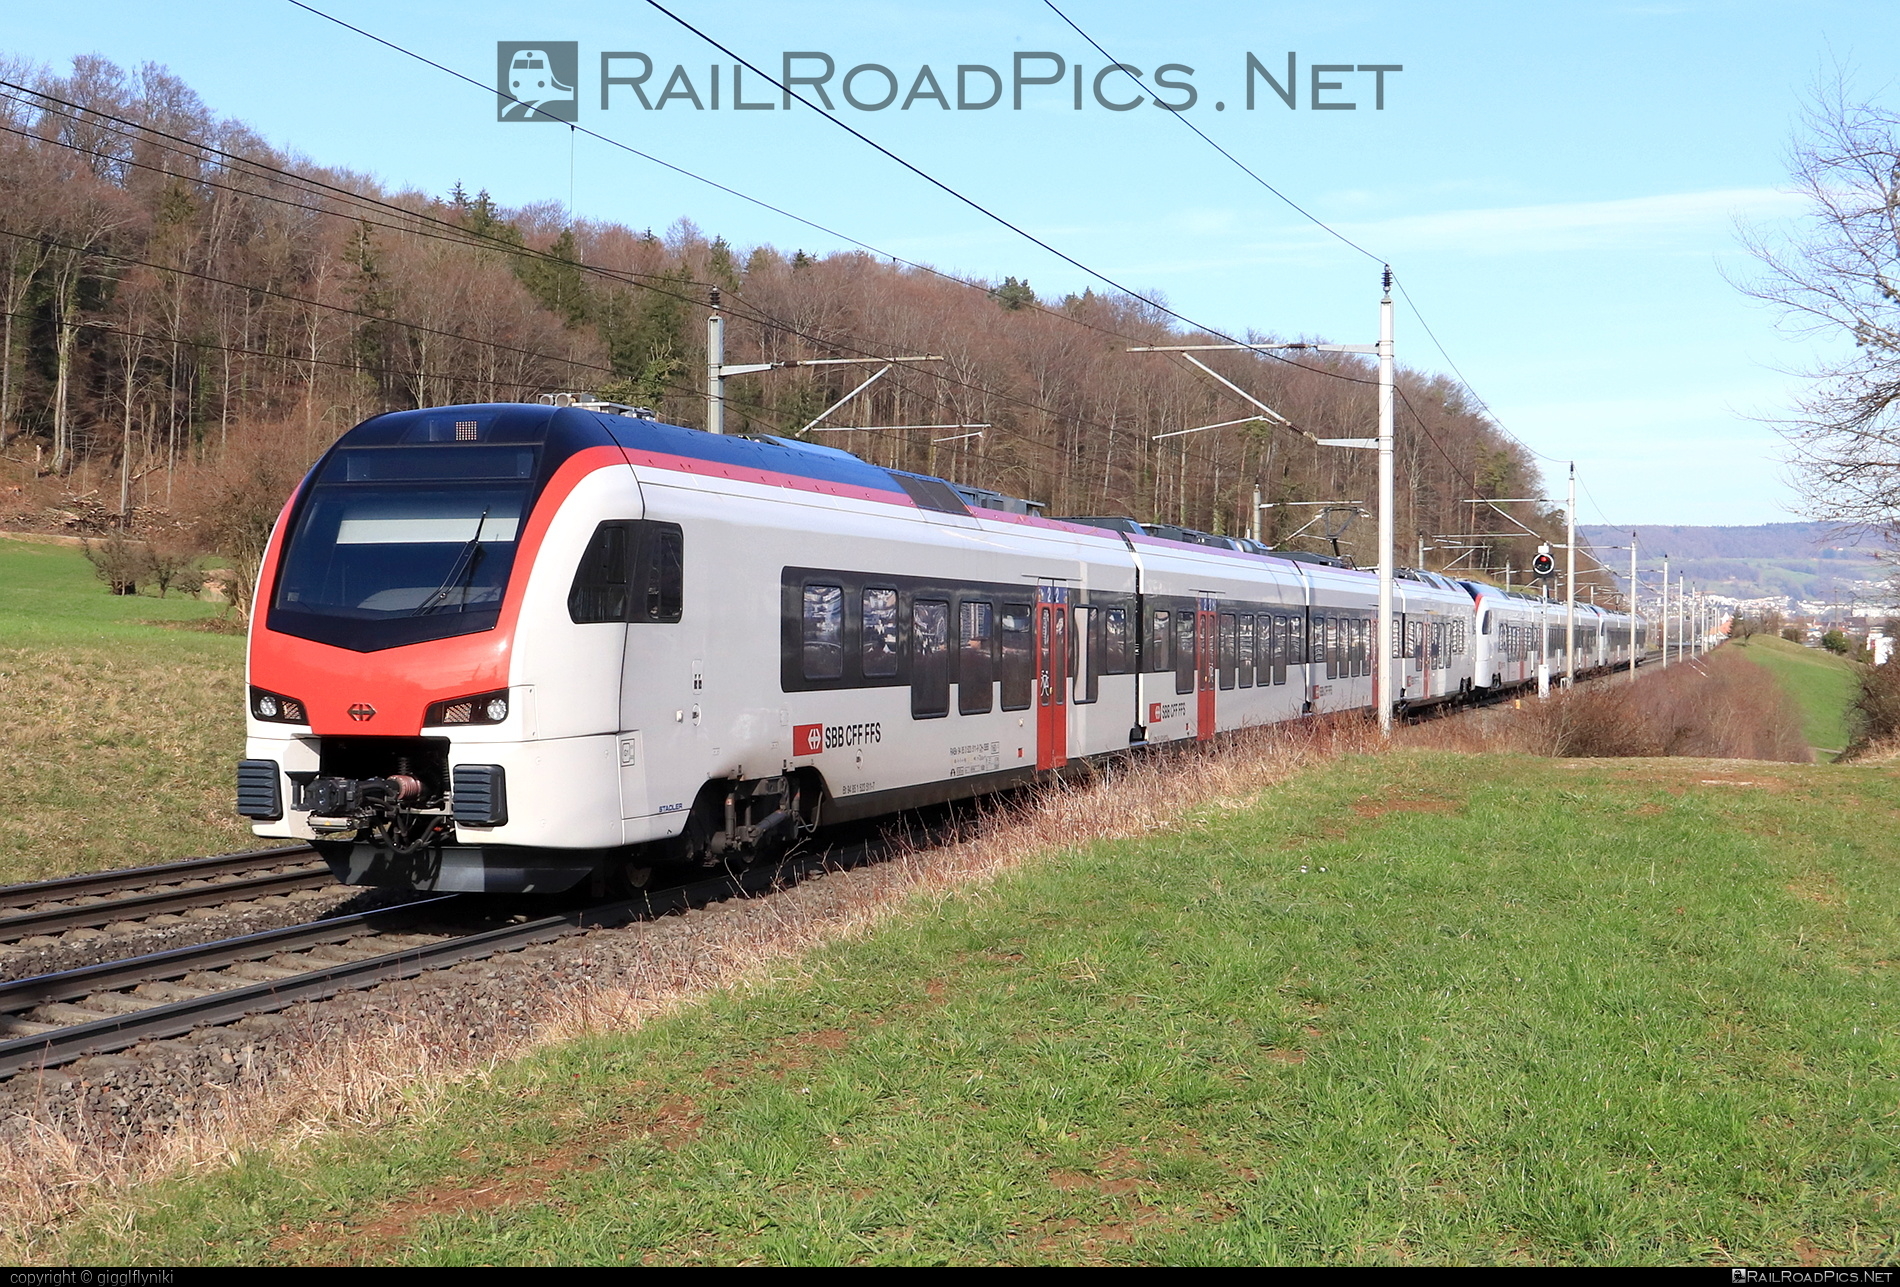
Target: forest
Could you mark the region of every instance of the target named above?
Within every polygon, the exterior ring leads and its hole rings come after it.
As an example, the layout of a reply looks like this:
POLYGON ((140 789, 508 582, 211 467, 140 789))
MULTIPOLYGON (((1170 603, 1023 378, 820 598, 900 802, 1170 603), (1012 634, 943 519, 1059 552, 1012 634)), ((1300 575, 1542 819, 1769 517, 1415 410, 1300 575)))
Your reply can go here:
MULTIPOLYGON (((1183 329, 1147 301, 1092 292, 1047 298, 1014 276, 982 281, 856 252, 737 246, 678 217, 662 231, 571 217, 559 202, 501 208, 474 174, 441 195, 400 190, 272 148, 243 123, 221 118, 165 69, 79 57, 68 74, 0 58, 0 528, 123 536, 167 550, 221 555, 236 572, 240 602, 278 509, 315 456, 347 427, 384 410, 581 392, 649 408, 662 420, 703 428, 707 317, 718 290, 728 363, 835 360, 728 379, 727 431, 808 437, 884 463, 1034 499, 1050 514, 1118 514, 1246 535, 1259 491, 1262 540, 1324 552, 1354 505, 1365 511, 1336 537, 1341 553, 1373 562, 1376 453, 1317 447, 1310 439, 1375 433, 1376 372, 1357 355, 1231 351, 1195 355, 1296 427, 1249 419, 1257 407, 1177 354, 1128 352, 1142 346, 1221 342, 1183 329), (887 363, 885 376, 820 424, 819 414, 887 363)), ((1543 495, 1535 460, 1455 381, 1400 367, 1397 522, 1400 561, 1496 580, 1527 565, 1539 539, 1562 541, 1562 513, 1547 503, 1493 507, 1472 500, 1543 495)))

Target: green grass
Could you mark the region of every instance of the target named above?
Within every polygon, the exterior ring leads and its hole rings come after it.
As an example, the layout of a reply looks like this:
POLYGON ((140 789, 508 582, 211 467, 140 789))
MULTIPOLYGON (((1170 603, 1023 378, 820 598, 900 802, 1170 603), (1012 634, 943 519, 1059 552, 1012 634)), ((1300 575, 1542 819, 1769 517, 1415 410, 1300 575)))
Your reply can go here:
POLYGON ((1804 731, 1810 745, 1828 761, 1847 746, 1851 736, 1849 712, 1858 690, 1858 672, 1852 663, 1835 654, 1771 636, 1757 635, 1736 646, 1742 654, 1769 672, 1796 701, 1802 713, 1804 731))
POLYGON ((243 639, 176 627, 218 616, 222 606, 183 597, 111 596, 77 547, 0 539, 0 819, 0 883, 249 847, 256 843, 231 809, 231 772, 243 749, 243 639))
POLYGON ((438 1114, 165 1184, 67 1230, 54 1258, 82 1262, 369 1261, 383 1263, 1697 1262, 1892 1261, 1898 1254, 1895 834, 1900 780, 1889 770, 1679 761, 1543 761, 1417 752, 1342 761, 1163 833, 1035 862, 993 887, 922 904, 867 937, 827 949, 774 982, 716 997, 638 1030, 549 1049, 471 1085, 438 1114))

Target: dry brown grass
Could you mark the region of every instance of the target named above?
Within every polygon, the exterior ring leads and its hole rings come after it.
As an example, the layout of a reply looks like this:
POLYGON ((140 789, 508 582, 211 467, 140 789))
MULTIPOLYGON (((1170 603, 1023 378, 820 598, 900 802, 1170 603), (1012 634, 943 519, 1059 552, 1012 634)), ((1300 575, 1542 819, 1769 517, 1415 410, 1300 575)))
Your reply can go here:
POLYGON ((1892 764, 1900 761, 1900 736, 1854 744, 1837 762, 1860 765, 1881 764, 1892 764))
POLYGON ((243 754, 243 673, 228 645, 197 655, 185 648, 153 649, 79 645, 0 648, 0 819, 0 884, 32 880, 80 871, 119 868, 261 845, 232 811, 231 765, 243 754))
POLYGON ((1501 751, 1555 757, 1684 757, 1812 762, 1797 704, 1780 686, 1763 682, 1762 671, 1742 657, 1720 650, 1687 665, 1645 668, 1633 682, 1619 678, 1602 679, 1543 701, 1525 699, 1520 709, 1504 708, 1466 719, 1431 723, 1408 731, 1409 744, 1467 752, 1501 751))
POLYGON ((543 1019, 529 1037, 506 1047, 472 1048, 454 1006, 432 1007, 419 1000, 398 1021, 321 1044, 270 1083, 233 1090, 163 1132, 129 1134, 80 1114, 58 1128, 39 1122, 0 1137, 0 1251, 23 1261, 44 1245, 52 1226, 79 1209, 173 1172, 222 1166, 249 1149, 289 1150, 312 1137, 393 1120, 425 1120, 463 1086, 529 1049, 591 1033, 630 1029, 721 987, 763 982, 811 949, 878 925, 905 908, 980 886, 1027 862, 1102 840, 1131 836, 1176 824, 1192 808, 1245 801, 1265 786, 1326 758, 1376 747, 1377 736, 1363 719, 1340 719, 1258 730, 1214 748, 1164 752, 1119 763, 1019 802, 994 806, 948 843, 911 848, 874 868, 759 900, 741 917, 710 918, 685 968, 676 960, 628 972, 611 986, 578 987, 545 995, 543 1019))

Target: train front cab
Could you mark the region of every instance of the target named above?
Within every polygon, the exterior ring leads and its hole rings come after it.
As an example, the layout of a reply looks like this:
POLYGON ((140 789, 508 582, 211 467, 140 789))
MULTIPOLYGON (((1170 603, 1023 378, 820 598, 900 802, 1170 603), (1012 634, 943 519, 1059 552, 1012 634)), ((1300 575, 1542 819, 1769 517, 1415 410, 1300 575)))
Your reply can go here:
POLYGON ((345 882, 446 890, 541 891, 563 889, 599 869, 625 841, 621 733, 617 703, 627 628, 584 625, 569 611, 575 576, 603 517, 638 524, 643 512, 639 486, 622 450, 593 413, 548 407, 485 405, 393 413, 364 422, 333 445, 284 509, 261 570, 248 659, 247 759, 240 767, 240 807, 259 836, 310 840, 345 882))

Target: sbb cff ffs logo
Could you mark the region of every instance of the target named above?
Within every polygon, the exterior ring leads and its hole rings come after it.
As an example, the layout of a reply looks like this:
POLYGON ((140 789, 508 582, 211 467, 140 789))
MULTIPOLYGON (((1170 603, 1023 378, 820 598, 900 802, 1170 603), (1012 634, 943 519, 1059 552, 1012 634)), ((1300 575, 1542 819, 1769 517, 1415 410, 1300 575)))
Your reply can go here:
POLYGON ((809 724, 793 726, 793 755, 800 756, 821 754, 826 748, 858 747, 881 744, 881 722, 840 725, 809 724))

